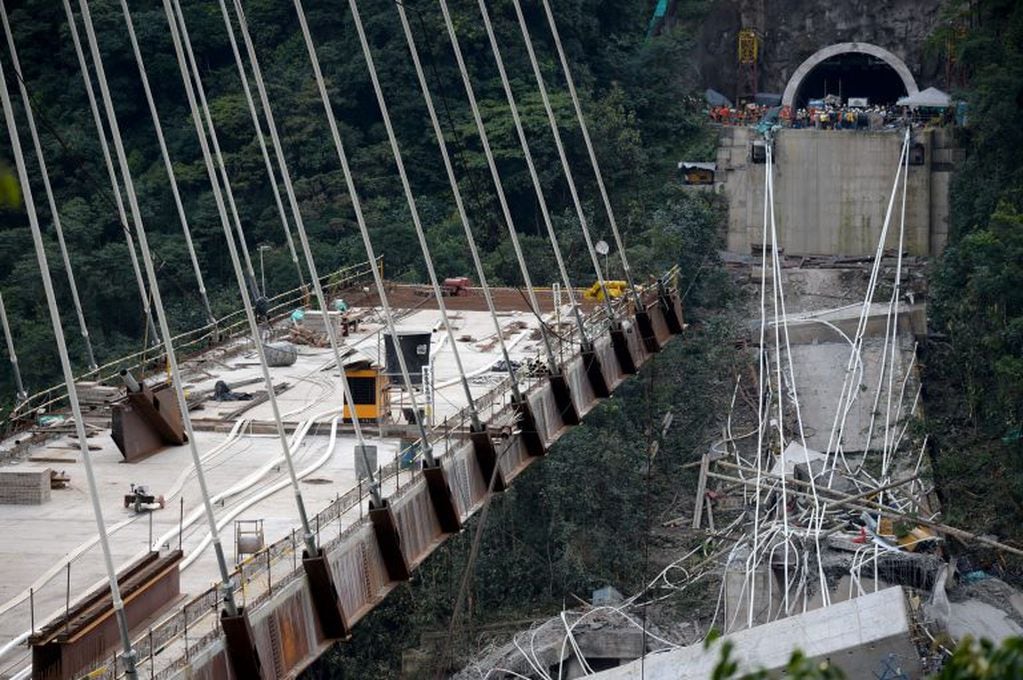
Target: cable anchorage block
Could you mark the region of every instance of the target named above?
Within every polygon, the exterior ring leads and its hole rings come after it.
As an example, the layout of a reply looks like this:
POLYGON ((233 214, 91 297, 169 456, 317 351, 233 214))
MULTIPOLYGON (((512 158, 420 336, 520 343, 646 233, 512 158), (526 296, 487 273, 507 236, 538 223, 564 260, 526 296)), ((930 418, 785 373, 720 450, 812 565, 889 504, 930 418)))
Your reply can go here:
POLYGON ((326 639, 341 640, 351 638, 351 628, 342 607, 327 559, 321 549, 316 555, 310 555, 303 549, 303 565, 310 591, 313 606, 321 631, 326 639))
POLYGON ((564 425, 571 426, 578 425, 581 421, 578 411, 572 398, 571 390, 563 371, 549 374, 549 380, 554 400, 559 414, 564 425))
POLYGON ((532 457, 540 457, 546 454, 547 448, 542 436, 539 431, 529 401, 524 395, 513 401, 513 407, 517 415, 517 423, 524 446, 528 455, 532 457))
POLYGON ((401 538, 393 511, 387 500, 383 499, 378 507, 371 500, 370 504, 369 515, 380 552, 388 574, 388 578, 392 581, 406 581, 410 579, 411 571, 408 561, 401 547, 401 538))
POLYGON ((507 487, 497 460, 497 454, 491 434, 485 425, 481 424, 480 428, 470 427, 470 440, 472 444, 475 458, 483 479, 484 484, 496 492, 503 492, 507 487), (496 475, 492 487, 490 486, 491 478, 496 475))
POLYGON ((231 616, 225 610, 221 612, 221 625, 225 640, 225 648, 230 666, 235 678, 251 678, 255 680, 261 680, 264 676, 258 650, 256 646, 253 629, 246 610, 242 607, 238 609, 237 615, 231 616))
POLYGON ((442 532, 448 534, 458 533, 462 529, 461 519, 453 498, 446 473, 440 461, 435 461, 435 465, 429 466, 424 465, 422 472, 427 484, 427 489, 442 532))
POLYGON ((631 375, 636 373, 637 369, 635 361, 628 344, 628 340, 623 329, 621 322, 616 320, 612 322, 609 333, 615 356, 624 375, 631 375))

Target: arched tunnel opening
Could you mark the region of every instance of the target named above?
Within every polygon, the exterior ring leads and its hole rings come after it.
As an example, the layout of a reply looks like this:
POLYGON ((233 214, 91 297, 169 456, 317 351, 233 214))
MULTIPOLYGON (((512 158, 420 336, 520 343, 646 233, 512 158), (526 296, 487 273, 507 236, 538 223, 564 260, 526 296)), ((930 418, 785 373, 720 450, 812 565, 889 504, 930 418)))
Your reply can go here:
POLYGON ((794 103, 796 107, 805 107, 810 100, 823 98, 828 95, 836 95, 845 103, 851 98, 865 98, 870 106, 895 104, 897 99, 908 94, 906 87, 896 70, 884 60, 869 54, 849 52, 835 55, 814 66, 802 80, 797 91, 794 103))

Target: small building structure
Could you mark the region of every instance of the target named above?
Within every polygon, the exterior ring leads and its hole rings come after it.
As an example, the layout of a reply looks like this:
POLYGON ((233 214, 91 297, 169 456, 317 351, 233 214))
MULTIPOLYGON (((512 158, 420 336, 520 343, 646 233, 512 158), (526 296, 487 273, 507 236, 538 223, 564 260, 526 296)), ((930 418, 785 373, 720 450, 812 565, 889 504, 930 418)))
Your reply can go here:
POLYGON ((716 163, 708 162, 692 162, 682 161, 678 163, 679 176, 685 185, 713 185, 715 181, 716 170, 717 168, 716 163))
MULTIPOLYGON (((389 383, 389 379, 380 366, 367 359, 359 359, 345 365, 345 373, 352 396, 356 414, 360 421, 377 422, 388 417, 390 407, 387 387, 389 383)), ((352 418, 350 405, 345 403, 343 409, 343 418, 345 422, 351 422, 352 418)))

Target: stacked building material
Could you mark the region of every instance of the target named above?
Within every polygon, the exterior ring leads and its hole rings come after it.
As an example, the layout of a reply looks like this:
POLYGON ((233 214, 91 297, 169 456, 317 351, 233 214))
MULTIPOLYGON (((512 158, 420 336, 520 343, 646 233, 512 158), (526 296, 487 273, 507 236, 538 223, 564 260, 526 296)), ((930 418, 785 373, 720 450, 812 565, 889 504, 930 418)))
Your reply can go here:
POLYGON ((25 467, 4 470, 0 471, 0 504, 37 505, 49 502, 51 495, 51 473, 49 468, 31 468, 25 467))

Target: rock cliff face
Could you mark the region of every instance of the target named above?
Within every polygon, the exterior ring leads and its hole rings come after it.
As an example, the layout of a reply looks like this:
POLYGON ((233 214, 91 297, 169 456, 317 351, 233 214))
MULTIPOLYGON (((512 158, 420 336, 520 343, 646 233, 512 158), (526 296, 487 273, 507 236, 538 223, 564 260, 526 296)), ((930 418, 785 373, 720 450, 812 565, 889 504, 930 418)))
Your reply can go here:
POLYGON ((849 0, 841 1, 791 0, 719 0, 713 3, 697 31, 699 48, 693 74, 694 86, 715 88, 727 96, 734 97, 737 89, 737 33, 743 26, 756 27, 761 35, 759 91, 781 93, 791 75, 801 63, 819 49, 839 42, 868 42, 889 50, 906 63, 921 89, 932 85, 943 87, 941 80, 942 66, 940 56, 927 49, 927 39, 940 21, 942 0, 849 0))

